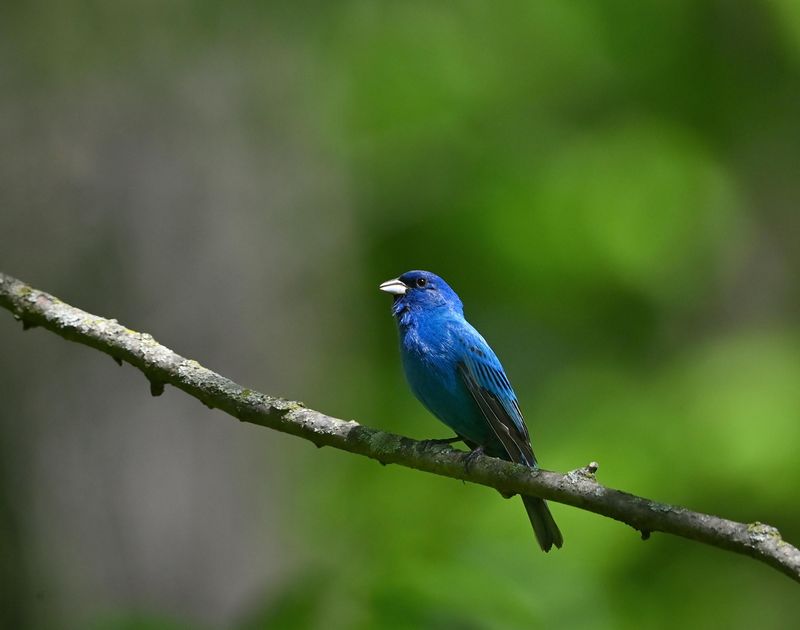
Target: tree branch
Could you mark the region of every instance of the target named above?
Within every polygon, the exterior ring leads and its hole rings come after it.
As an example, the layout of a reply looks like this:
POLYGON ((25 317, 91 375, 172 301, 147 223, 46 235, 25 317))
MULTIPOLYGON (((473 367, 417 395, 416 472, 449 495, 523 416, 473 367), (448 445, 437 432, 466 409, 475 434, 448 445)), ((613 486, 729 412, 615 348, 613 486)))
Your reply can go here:
POLYGON ((353 421, 344 421, 307 408, 300 403, 266 395, 247 389, 159 344, 149 334, 132 331, 113 320, 101 318, 70 306, 9 276, 0 273, 0 305, 22 321, 24 329, 39 325, 65 338, 107 353, 119 363, 125 361, 142 371, 149 381, 151 394, 160 396, 166 383, 182 390, 212 408, 217 408, 240 420, 307 439, 319 447, 328 446, 368 457, 384 464, 394 464, 491 487, 503 492, 533 495, 586 510, 624 522, 641 532, 644 539, 658 530, 756 558, 800 582, 800 551, 782 539, 777 529, 760 523, 744 524, 639 497, 601 485, 595 479, 596 463, 566 474, 540 470, 534 471, 524 466, 482 456, 466 471, 462 453, 443 445, 434 445, 363 426, 353 421))

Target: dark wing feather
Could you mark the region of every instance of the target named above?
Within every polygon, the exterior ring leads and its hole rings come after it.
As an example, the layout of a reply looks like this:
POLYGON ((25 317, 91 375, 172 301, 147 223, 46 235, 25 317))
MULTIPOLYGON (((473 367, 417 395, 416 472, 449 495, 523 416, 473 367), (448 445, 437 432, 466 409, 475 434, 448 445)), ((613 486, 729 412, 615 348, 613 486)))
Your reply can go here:
POLYGON ((470 358, 459 364, 459 372, 463 381, 479 408, 484 417, 511 460, 516 462, 536 466, 536 460, 531 446, 529 436, 516 397, 506 376, 502 371, 486 362, 470 358))
MULTIPOLYGON (((499 361, 480 335, 475 331, 472 336, 462 340, 462 358, 458 365, 458 373, 487 423, 510 460, 536 467, 536 462, 528 434, 516 397, 499 361)), ((522 498, 539 544, 546 553, 554 546, 561 548, 563 538, 544 500, 529 495, 522 498)))

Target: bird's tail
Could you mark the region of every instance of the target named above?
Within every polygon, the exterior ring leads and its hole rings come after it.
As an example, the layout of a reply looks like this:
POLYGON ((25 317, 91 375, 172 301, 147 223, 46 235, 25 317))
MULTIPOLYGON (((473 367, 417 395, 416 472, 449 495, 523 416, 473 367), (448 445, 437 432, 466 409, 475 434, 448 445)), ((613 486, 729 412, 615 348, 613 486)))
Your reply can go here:
POLYGON ((551 513, 545 501, 537 497, 525 496, 521 496, 535 533, 538 543, 544 552, 548 552, 553 546, 561 548, 563 544, 563 538, 561 533, 553 518, 551 513))

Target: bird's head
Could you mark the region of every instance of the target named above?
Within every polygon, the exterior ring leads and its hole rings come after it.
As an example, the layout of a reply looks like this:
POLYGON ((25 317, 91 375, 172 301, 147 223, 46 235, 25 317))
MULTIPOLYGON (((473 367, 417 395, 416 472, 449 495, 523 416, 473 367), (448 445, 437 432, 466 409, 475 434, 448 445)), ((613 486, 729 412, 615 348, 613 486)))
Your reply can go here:
POLYGON ((397 278, 384 282, 379 286, 379 290, 392 294, 394 299, 391 313, 400 320, 406 314, 443 308, 452 310, 463 315, 463 306, 461 300, 448 284, 440 277, 428 271, 413 270, 405 273, 397 278))

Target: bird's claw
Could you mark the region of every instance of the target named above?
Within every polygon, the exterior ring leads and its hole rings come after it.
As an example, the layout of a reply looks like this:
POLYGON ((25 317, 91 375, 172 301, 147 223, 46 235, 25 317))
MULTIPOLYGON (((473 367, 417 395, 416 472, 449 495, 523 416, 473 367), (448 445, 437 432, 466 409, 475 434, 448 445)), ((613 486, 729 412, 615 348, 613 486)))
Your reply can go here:
POLYGON ((484 449, 481 445, 464 456, 464 463, 465 469, 467 473, 471 473, 472 468, 476 462, 484 453, 484 449))
POLYGON ((443 445, 447 445, 455 443, 461 441, 461 439, 458 435, 450 438, 436 438, 430 439, 420 440, 420 444, 425 448, 432 446, 443 445))

